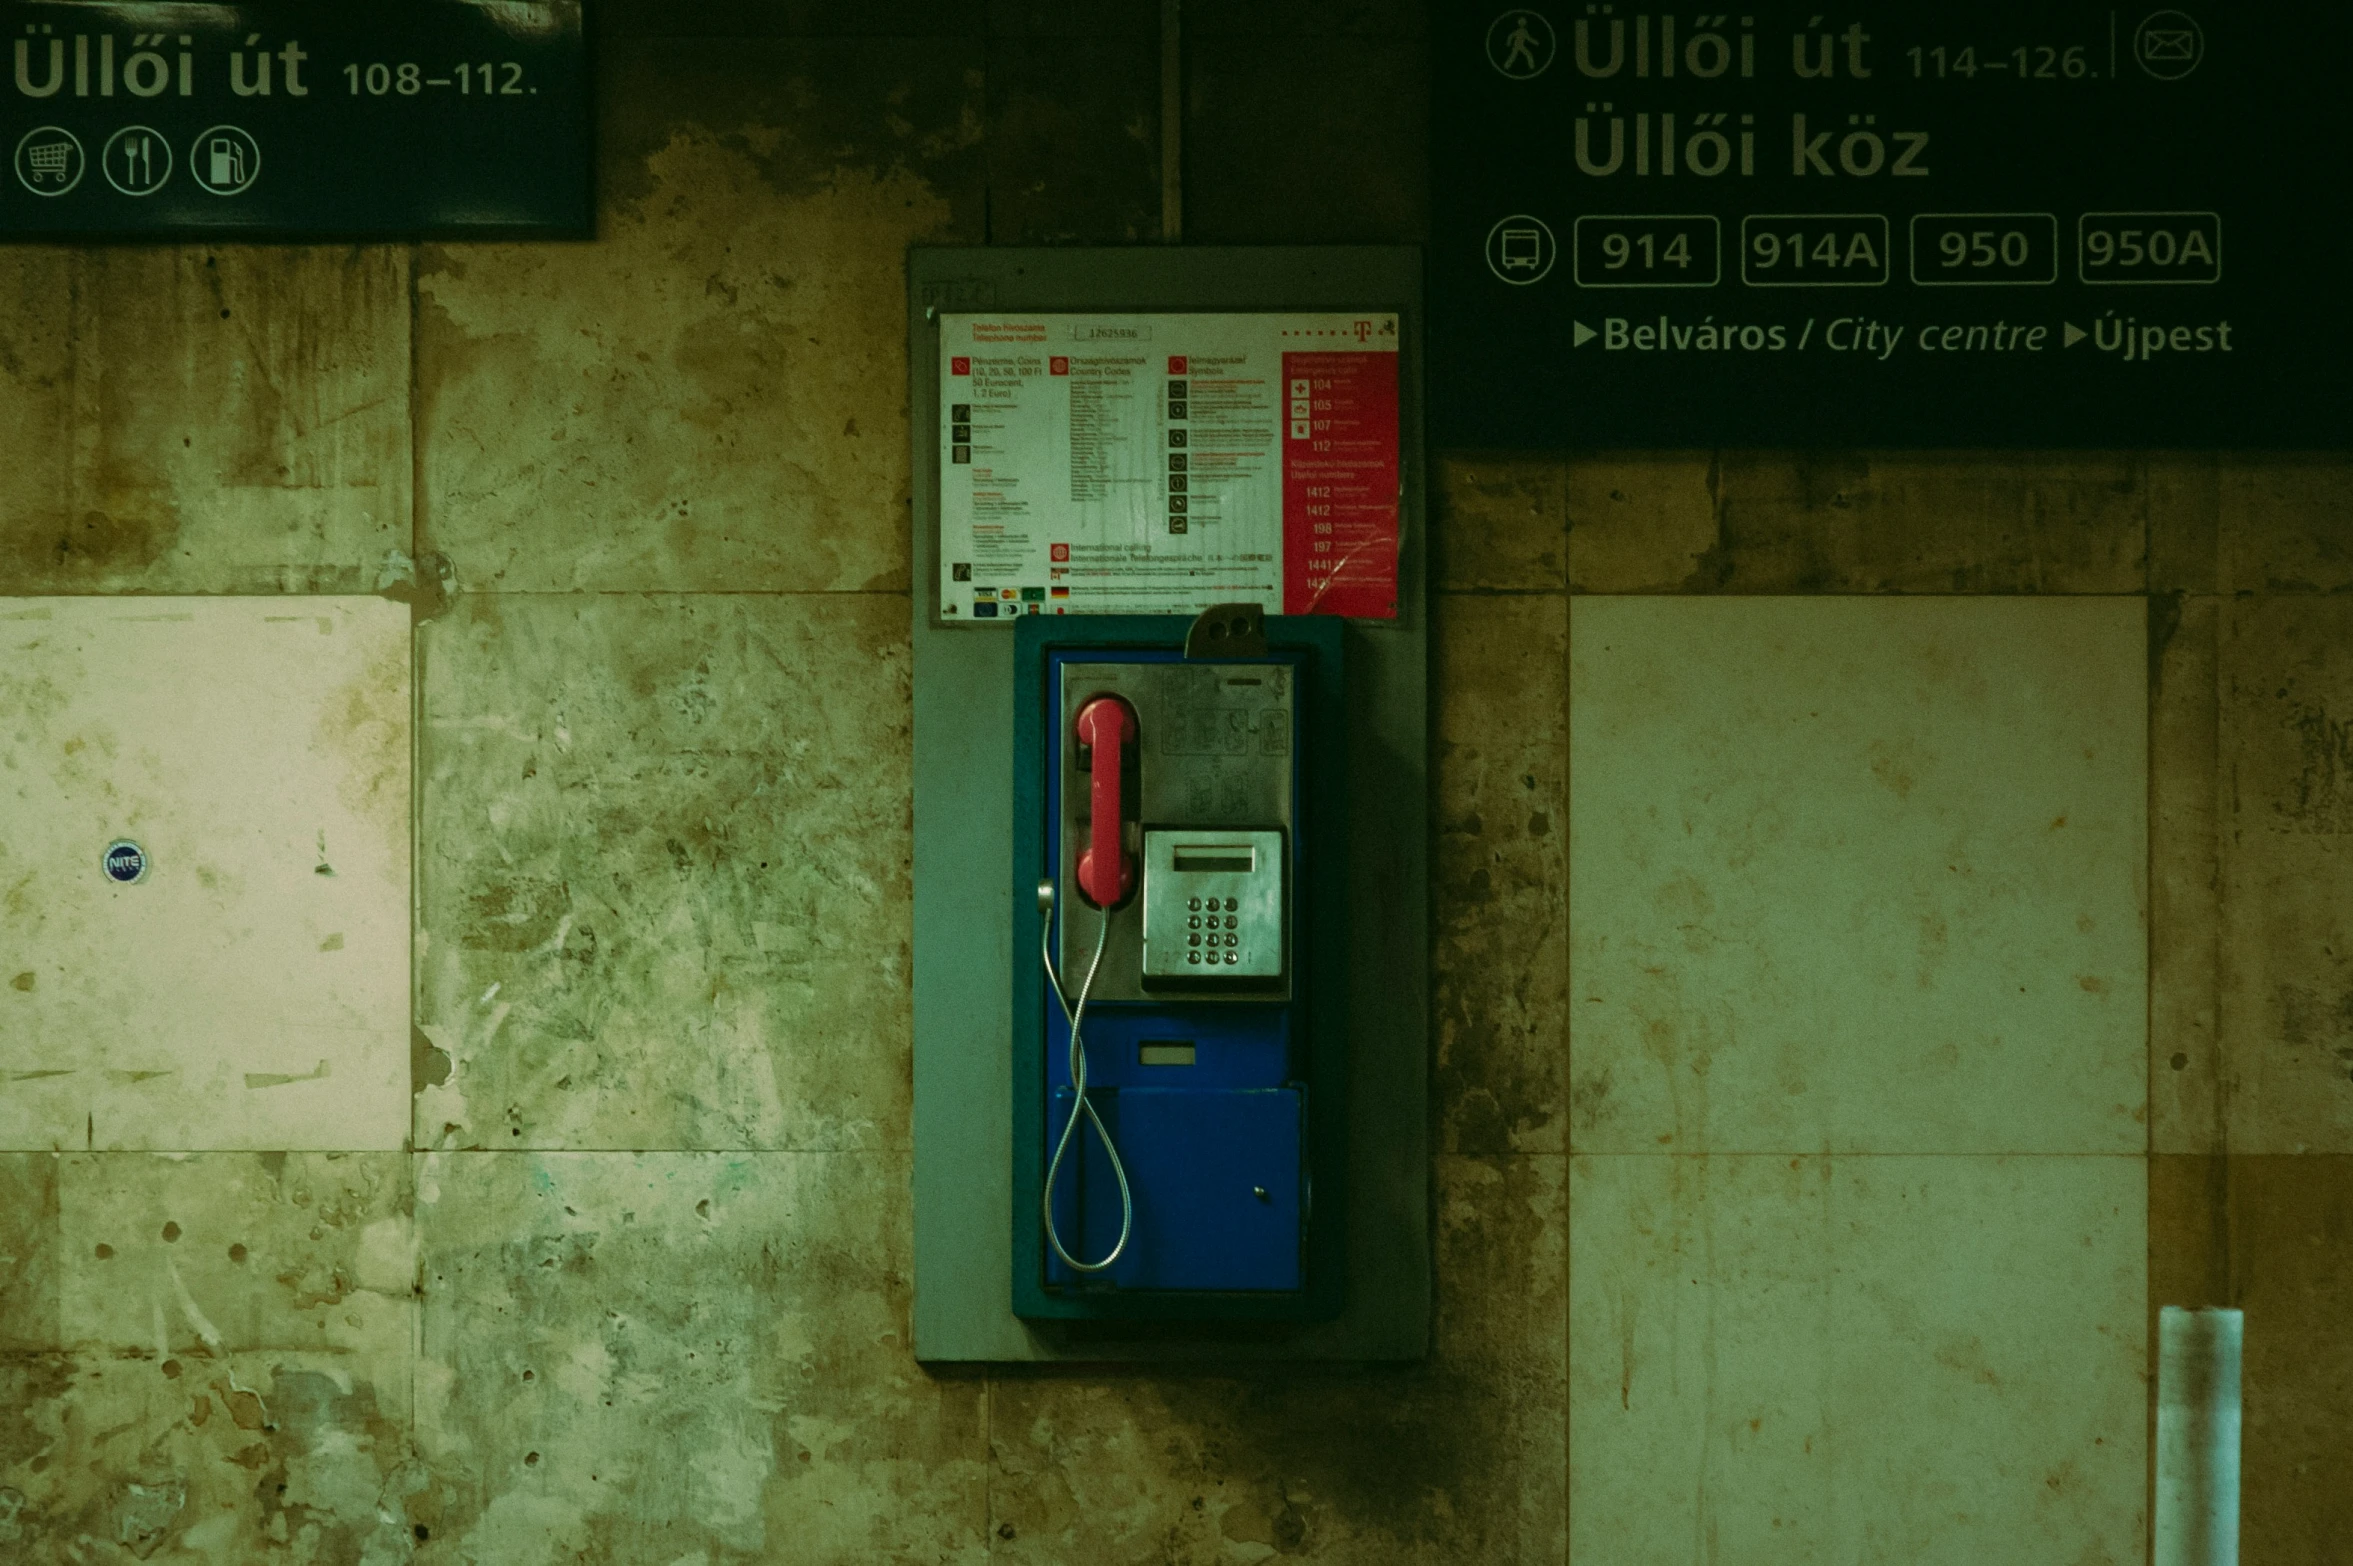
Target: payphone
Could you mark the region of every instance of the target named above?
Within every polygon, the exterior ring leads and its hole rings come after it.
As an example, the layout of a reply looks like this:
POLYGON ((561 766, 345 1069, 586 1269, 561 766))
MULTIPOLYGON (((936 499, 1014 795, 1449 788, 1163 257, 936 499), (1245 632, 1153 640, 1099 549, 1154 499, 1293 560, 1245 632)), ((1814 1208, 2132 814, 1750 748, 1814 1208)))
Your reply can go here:
POLYGON ((1346 882, 1342 627, 1330 617, 1263 617, 1255 605, 1227 605, 1195 617, 1025 617, 1016 628, 1015 926, 1014 1019, 1014 1306, 1030 1319, 1314 1320, 1337 1312, 1342 1296, 1346 882))

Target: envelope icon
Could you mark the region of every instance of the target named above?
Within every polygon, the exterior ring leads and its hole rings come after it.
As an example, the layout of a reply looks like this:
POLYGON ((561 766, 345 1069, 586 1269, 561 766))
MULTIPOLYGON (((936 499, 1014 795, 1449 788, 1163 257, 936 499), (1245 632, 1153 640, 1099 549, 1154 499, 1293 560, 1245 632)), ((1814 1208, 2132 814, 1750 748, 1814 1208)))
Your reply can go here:
POLYGON ((2142 55, 2144 60, 2153 63, 2185 63, 2195 61, 2197 50, 2195 31, 2188 29, 2164 28, 2149 28, 2142 35, 2142 55))

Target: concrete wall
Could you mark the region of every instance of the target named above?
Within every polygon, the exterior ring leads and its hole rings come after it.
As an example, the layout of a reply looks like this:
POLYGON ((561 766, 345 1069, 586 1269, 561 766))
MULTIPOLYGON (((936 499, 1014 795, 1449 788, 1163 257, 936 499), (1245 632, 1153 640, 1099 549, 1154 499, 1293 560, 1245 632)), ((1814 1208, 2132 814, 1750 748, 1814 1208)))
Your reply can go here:
MULTIPOLYGON (((2301 1565, 2341 1552, 2353 1435, 2353 491, 2353 468, 2323 460, 2048 454, 1446 454, 1435 473, 1438 1330, 1426 1365, 1268 1375, 926 1374, 908 1356, 908 481, 900 264, 907 243, 1150 242, 1158 226, 1157 26, 1149 5, 1063 1, 613 4, 603 8, 602 234, 592 246, 0 250, 0 594, 387 593, 415 607, 417 821, 413 1152, 0 1153, 0 1556, 33 1561, 1250 1561, 1560 1561, 1578 1500, 1644 1488, 1646 1454, 1604 1437, 1570 1450, 1572 1403, 1622 1348, 1577 1302, 1618 1267, 1571 1238, 1633 1197, 1583 1150, 1601 1112, 1573 1070, 1568 865, 1571 600, 1581 594, 2146 595, 2149 619, 2147 1301, 2247 1308, 2246 1560, 2301 1565)), ((1417 7, 1404 0, 1195 0, 1189 6, 1188 238, 1229 243, 1422 240, 1425 92, 1417 7)), ((1663 1486, 1642 1559, 1713 1559, 1706 1507, 1833 1504, 1733 1464, 1712 1502, 1663 1486)), ((2131 1559, 2140 1512, 2059 1465, 2026 1474, 2090 1559, 2131 1559)), ((1696 1321, 1676 1373, 1725 1377, 1778 1349, 1696 1321)), ((1943 1408, 1894 1384, 1872 1426, 1933 1455, 1943 1408)), ((1801 1226, 1715 1260, 1727 1298, 1810 1244, 1801 1226)), ((1976 1415, 2033 1429, 2057 1394, 1996 1375, 1976 1415)), ((2018 1342, 2078 1320, 2027 1297, 2018 1342)), ((1866 1530, 1837 1559, 1913 1558, 1866 1530)), ((2014 1187, 1951 1210, 2022 1209, 2014 1187)), ((1579 1524, 1579 1560, 1620 1558, 1579 1524)))

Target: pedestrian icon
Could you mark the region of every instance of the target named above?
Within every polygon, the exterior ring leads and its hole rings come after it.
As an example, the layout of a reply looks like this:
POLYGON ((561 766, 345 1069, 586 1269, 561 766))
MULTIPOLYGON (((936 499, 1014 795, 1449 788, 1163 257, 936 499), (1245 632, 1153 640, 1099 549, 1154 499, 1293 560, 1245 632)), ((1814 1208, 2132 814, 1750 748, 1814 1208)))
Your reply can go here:
POLYGON ((106 143, 101 156, 102 171, 113 188, 128 196, 141 197, 153 194, 169 180, 173 165, 172 151, 162 134, 149 127, 134 125, 119 129, 106 143))
POLYGON ((191 151, 191 175, 203 189, 218 196, 235 196, 250 187, 260 172, 260 151, 253 137, 238 127, 223 125, 210 128, 197 137, 191 151))
POLYGON ((2186 76, 2196 69, 2203 56, 2203 33, 2193 18, 2179 10, 2162 10, 2145 17, 2134 34, 2133 53, 2144 72, 2157 80, 2175 80, 2186 76))
POLYGON ((1529 214, 1513 214, 1498 221, 1491 229, 1486 242, 1486 260, 1492 274, 1505 283, 1516 285, 1533 284, 1543 279, 1551 270, 1557 257, 1557 243, 1548 225, 1529 214))
POLYGON ((1552 27, 1542 14, 1528 10, 1510 10, 1497 17, 1487 32, 1486 50, 1491 66, 1507 78, 1524 81, 1542 74, 1552 61, 1557 43, 1552 27))
POLYGON ((85 157, 81 144, 70 132, 55 126, 40 126, 26 133, 17 144, 14 157, 15 172, 21 184, 36 196, 60 197, 76 187, 84 173, 85 157))

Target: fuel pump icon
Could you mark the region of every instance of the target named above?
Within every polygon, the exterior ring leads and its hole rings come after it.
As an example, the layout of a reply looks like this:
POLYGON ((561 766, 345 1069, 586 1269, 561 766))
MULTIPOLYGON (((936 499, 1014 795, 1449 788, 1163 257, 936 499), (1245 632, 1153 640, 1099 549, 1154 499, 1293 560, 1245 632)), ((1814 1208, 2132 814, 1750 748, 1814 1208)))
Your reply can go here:
POLYGON ((250 187, 258 176, 261 160, 258 145, 252 136, 236 126, 220 125, 206 130, 198 137, 192 150, 190 166, 197 183, 209 193, 222 196, 238 195, 250 187))

